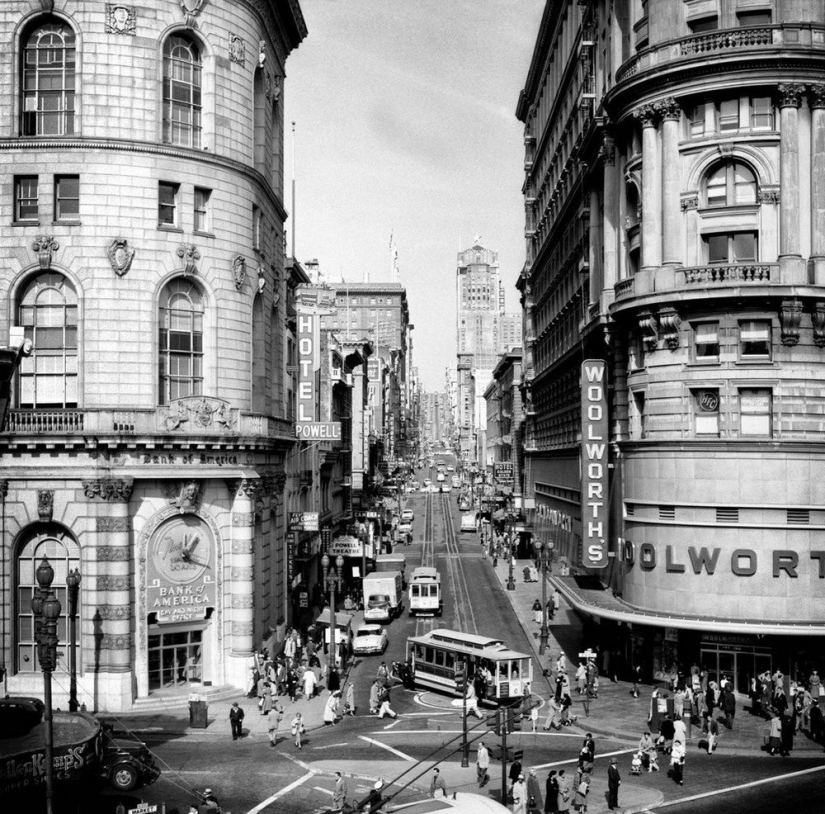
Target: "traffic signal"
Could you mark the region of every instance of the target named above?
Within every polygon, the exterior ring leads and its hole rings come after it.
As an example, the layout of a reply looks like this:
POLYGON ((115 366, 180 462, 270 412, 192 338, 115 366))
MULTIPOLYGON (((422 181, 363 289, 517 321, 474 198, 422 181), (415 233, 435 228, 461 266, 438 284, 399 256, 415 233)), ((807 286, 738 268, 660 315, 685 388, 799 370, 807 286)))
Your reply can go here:
POLYGON ((500 736, 501 732, 502 718, 502 713, 501 709, 496 709, 494 714, 487 717, 486 722, 487 726, 493 728, 495 734, 500 736))
POLYGON ((463 695, 466 691, 466 682, 467 678, 466 671, 466 667, 464 662, 457 662, 454 669, 454 678, 457 691, 463 695))

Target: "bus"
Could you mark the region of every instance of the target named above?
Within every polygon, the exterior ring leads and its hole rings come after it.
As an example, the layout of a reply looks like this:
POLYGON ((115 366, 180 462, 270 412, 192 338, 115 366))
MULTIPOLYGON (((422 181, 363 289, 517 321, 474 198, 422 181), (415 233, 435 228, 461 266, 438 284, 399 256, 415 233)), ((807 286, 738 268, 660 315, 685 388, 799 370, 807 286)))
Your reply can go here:
POLYGON ((463 661, 468 679, 473 680, 479 702, 487 702, 495 705, 511 703, 529 695, 533 677, 532 661, 529 655, 511 650, 499 639, 444 629, 437 629, 420 636, 409 637, 407 641, 407 659, 416 685, 431 688, 448 694, 459 695, 456 685, 455 672, 457 664, 463 661))
POLYGON ((409 597, 410 615, 441 615, 443 608, 443 600, 441 588, 441 578, 439 572, 433 567, 419 567, 414 569, 409 581, 409 597))

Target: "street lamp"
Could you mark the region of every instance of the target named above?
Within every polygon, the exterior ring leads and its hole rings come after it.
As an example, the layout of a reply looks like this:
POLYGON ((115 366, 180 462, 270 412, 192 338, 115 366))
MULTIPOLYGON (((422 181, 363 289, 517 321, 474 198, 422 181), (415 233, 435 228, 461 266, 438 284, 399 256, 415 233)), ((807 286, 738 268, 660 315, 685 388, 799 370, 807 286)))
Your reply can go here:
POLYGON ((53 728, 51 680, 53 671, 56 667, 58 638, 57 633, 57 621, 61 612, 61 605, 51 588, 54 577, 54 570, 45 556, 35 572, 40 591, 30 600, 35 622, 35 638, 38 648, 38 658, 44 677, 45 725, 45 768, 46 790, 46 813, 53 814, 54 781, 53 750, 53 728))
POLYGON ((339 554, 335 560, 335 569, 330 570, 330 558, 325 552, 321 559, 324 588, 330 592, 330 609, 331 613, 330 632, 330 658, 328 662, 328 676, 336 658, 336 628, 335 597, 336 589, 340 591, 343 578, 343 572, 344 558, 339 554))
POLYGON ((76 659, 77 637, 77 613, 79 590, 82 576, 76 567, 68 572, 66 579, 68 598, 68 611, 70 626, 70 677, 69 708, 71 712, 76 712, 79 707, 77 699, 77 680, 76 659))
POLYGON ((547 610, 546 605, 547 601, 546 596, 546 573, 551 570, 551 560, 553 545, 551 541, 544 542, 538 539, 534 540, 534 547, 542 576, 542 621, 540 633, 540 639, 539 654, 543 655, 546 649, 549 636, 547 610))
POLYGON ((505 588, 509 591, 515 591, 514 572, 514 563, 513 538, 514 534, 512 520, 508 525, 508 535, 509 561, 509 567, 508 580, 505 588))

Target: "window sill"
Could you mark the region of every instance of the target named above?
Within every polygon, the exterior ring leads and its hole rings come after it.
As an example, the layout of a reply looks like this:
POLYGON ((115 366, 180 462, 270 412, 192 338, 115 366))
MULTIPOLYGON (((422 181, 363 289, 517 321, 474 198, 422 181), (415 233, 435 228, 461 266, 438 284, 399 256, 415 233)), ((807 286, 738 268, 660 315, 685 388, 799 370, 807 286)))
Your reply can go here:
POLYGON ((183 229, 179 227, 168 225, 158 224, 157 229, 161 231, 176 233, 183 234, 183 229))
POLYGON ((40 228, 40 221, 31 220, 29 221, 12 221, 11 224, 12 227, 35 227, 40 228))
POLYGON ((685 367, 692 368, 713 368, 721 366, 721 362, 718 358, 713 360, 694 360, 687 363, 685 367))
POLYGON ((193 232, 194 235, 203 237, 214 238, 216 234, 212 232, 195 230, 193 232))
POLYGON ((770 367, 778 367, 778 365, 773 359, 755 358, 751 359, 747 358, 740 358, 732 363, 736 366, 742 367, 747 366, 770 367))
POLYGON ((52 226, 78 226, 82 225, 82 222, 78 220, 56 220, 52 222, 52 226))

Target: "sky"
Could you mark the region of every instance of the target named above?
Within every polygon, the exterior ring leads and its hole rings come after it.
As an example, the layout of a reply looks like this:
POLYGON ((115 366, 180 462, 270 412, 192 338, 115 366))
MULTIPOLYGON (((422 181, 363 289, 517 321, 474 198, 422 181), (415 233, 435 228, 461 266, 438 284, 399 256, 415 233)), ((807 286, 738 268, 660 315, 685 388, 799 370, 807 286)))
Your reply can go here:
POLYGON ((446 366, 455 367, 455 277, 457 252, 473 245, 474 238, 498 253, 508 312, 519 312, 515 282, 524 264, 523 125, 514 116, 519 94, 524 85, 544 5, 543 0, 300 0, 309 35, 287 60, 285 88, 285 205, 293 213, 291 190, 293 156, 295 183, 295 243, 292 247, 292 222, 287 222, 288 252, 303 262, 315 258, 329 281, 388 281, 391 263, 390 235, 397 249, 401 283, 406 287, 413 330, 413 360, 426 390, 444 390, 446 366))

